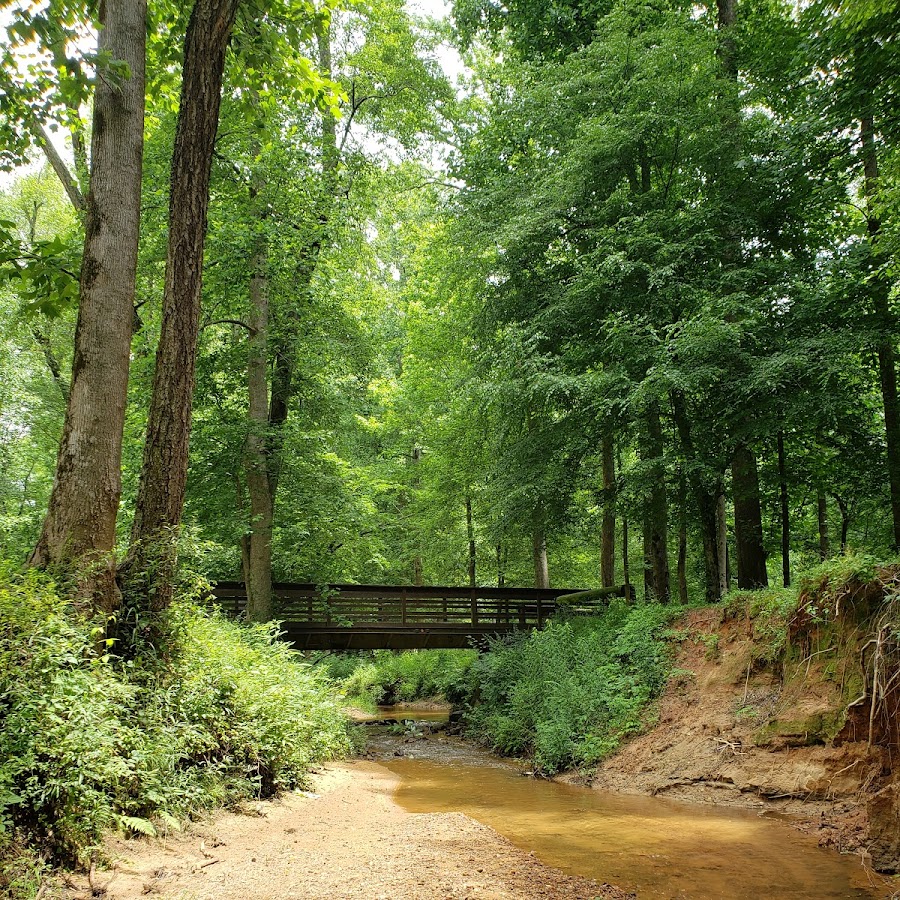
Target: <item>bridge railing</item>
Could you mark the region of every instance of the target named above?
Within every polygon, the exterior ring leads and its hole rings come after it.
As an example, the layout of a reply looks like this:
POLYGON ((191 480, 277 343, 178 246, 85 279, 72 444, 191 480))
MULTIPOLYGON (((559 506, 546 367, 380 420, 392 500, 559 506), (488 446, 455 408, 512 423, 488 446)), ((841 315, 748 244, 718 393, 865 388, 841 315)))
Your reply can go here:
MULTIPOLYGON (((273 587, 277 618, 287 623, 303 623, 310 626, 414 626, 431 625, 466 626, 480 631, 490 626, 505 626, 504 630, 515 628, 540 627, 562 607, 588 613, 607 601, 609 594, 628 596, 626 588, 618 588, 603 592, 574 592, 570 589, 515 588, 327 584, 329 585, 275 583, 273 587)), ((214 597, 233 614, 241 613, 246 604, 246 589, 242 582, 219 582, 213 590, 214 597)))

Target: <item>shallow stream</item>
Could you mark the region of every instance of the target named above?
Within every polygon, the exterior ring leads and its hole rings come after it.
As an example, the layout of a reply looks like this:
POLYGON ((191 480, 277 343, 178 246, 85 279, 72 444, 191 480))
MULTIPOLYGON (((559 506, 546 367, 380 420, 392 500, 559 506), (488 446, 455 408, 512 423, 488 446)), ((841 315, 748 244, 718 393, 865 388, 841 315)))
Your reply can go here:
MULTIPOLYGON (((495 829, 518 846, 556 868, 635 891, 640 898, 688 898, 696 900, 825 900, 832 898, 882 898, 888 895, 883 880, 866 872, 859 858, 818 848, 815 839, 774 818, 747 810, 700 805, 644 796, 615 794, 524 776, 524 769, 441 733, 424 740, 419 734, 440 717, 431 712, 425 722, 391 729, 375 728, 369 745, 379 762, 402 778, 394 798, 411 813, 460 811, 495 829)), ((386 708, 377 718, 398 720, 421 719, 417 711, 386 708)))

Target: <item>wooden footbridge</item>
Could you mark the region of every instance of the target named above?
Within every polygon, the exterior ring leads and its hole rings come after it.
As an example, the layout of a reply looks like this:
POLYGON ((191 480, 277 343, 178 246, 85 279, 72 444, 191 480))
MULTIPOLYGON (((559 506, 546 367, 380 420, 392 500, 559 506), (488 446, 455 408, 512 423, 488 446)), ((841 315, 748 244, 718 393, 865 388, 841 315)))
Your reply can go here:
MULTIPOLYGON (((611 596, 631 597, 629 586, 582 592, 565 589, 363 585, 336 584, 321 585, 275 583, 275 618, 281 621, 285 639, 301 650, 332 650, 462 648, 485 642, 488 637, 526 629, 541 628, 562 609, 587 614, 605 604, 611 596)), ((213 591, 214 598, 227 612, 240 616, 246 605, 246 590, 243 582, 218 582, 213 591)))

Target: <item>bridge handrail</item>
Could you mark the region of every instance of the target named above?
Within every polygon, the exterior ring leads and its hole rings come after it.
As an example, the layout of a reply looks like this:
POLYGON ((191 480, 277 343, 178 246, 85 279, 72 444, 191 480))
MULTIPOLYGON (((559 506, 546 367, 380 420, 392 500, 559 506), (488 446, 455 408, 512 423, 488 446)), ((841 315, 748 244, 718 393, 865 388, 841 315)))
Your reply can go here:
MULTIPOLYGON (((472 598, 473 593, 477 599, 492 600, 530 600, 553 601, 564 595, 582 593, 576 589, 564 588, 503 587, 471 586, 367 585, 343 583, 316 584, 312 583, 286 583, 278 582, 273 584, 273 592, 277 597, 318 598, 334 593, 347 597, 361 597, 400 598, 404 596, 411 598, 430 599, 472 598)), ((239 581, 218 581, 214 586, 212 592, 214 596, 227 597, 245 597, 246 591, 244 583, 239 581)))

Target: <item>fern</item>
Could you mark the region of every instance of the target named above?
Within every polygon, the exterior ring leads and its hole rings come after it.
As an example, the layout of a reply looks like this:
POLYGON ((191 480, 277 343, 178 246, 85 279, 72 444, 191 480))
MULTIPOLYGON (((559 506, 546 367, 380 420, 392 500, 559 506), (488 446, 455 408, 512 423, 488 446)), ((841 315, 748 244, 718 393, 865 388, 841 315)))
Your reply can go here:
POLYGON ((120 829, 151 837, 157 836, 157 831, 152 822, 144 818, 119 814, 116 817, 117 824, 120 829))

